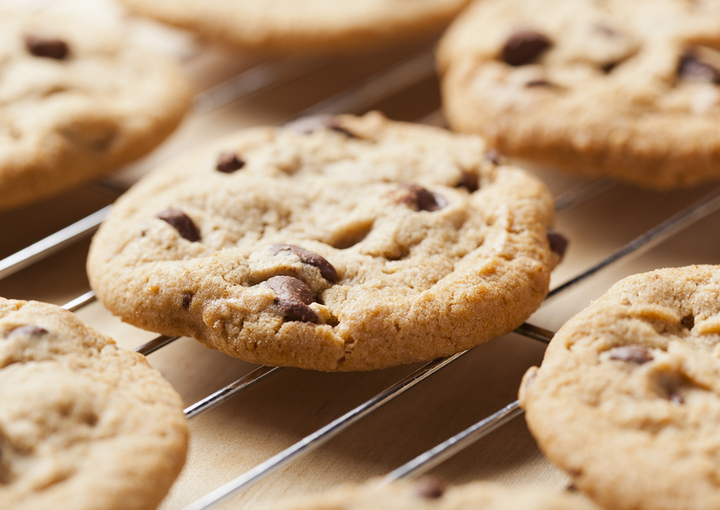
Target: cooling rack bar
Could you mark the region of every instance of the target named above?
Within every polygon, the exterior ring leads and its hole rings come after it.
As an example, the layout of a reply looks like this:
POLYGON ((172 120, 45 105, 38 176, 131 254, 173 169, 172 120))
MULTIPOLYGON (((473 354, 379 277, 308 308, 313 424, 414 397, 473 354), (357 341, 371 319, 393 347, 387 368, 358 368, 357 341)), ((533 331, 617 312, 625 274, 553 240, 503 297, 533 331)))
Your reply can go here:
POLYGON ((224 402, 244 390, 259 382, 265 378, 281 370, 281 367, 273 367, 261 366, 243 377, 205 398, 186 408, 184 412, 187 418, 191 418, 224 402))
POLYGON ((110 206, 107 206, 65 228, 11 255, 0 261, 0 280, 56 252, 75 241, 90 233, 94 232, 109 213, 110 206))
POLYGON ((572 279, 550 291, 546 300, 554 297, 611 264, 630 255, 639 255, 667 239, 676 233, 720 209, 720 187, 660 224, 637 237, 594 266, 572 279))
POLYGON ((524 323, 513 331, 518 334, 519 334, 534 340, 539 341, 546 344, 550 342, 550 341, 554 335, 554 332, 528 323, 524 323))
POLYGON ((78 297, 63 305, 61 307, 72 312, 73 312, 94 301, 96 298, 94 291, 89 291, 84 294, 78 297))
POLYGON ((296 117, 301 117, 321 114, 356 113, 369 106, 433 75, 434 71, 434 57, 431 50, 425 50, 406 60, 368 78, 360 84, 326 99, 300 112, 296 117))
POLYGON ((350 426, 394 399, 468 352, 468 350, 451 356, 432 361, 369 400, 278 454, 187 506, 182 510, 200 510, 210 508, 224 500, 234 493, 251 485, 303 454, 314 450, 350 426))
POLYGON ((318 69, 327 63, 325 59, 306 57, 295 55, 283 59, 266 61, 243 72, 195 96, 193 103, 193 110, 199 114, 204 114, 251 94, 280 84, 318 69))
POLYGON ((180 338, 181 337, 175 336, 171 337, 163 335, 160 335, 152 340, 134 349, 134 351, 146 356, 171 343, 180 338))
POLYGON ((555 206, 556 212, 565 212, 586 202, 617 186, 617 182, 601 179, 592 181, 583 182, 566 191, 557 197, 555 201, 555 206))
POLYGON ((519 406, 519 401, 515 401, 492 415, 482 420, 440 444, 393 471, 384 477, 383 482, 388 483, 401 478, 417 476, 426 472, 453 456, 496 429, 524 412, 519 406))

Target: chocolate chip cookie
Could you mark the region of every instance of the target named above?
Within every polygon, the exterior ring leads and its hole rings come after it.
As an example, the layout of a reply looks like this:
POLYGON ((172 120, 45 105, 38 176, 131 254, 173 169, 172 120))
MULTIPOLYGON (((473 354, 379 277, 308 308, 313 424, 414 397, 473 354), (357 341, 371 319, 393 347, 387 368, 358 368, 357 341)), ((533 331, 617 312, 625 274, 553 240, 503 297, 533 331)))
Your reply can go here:
POLYGON ((388 509, 397 510, 461 510, 466 509, 489 510, 599 510, 599 508, 580 495, 534 487, 506 487, 496 483, 478 482, 460 486, 448 487, 437 479, 425 478, 416 481, 397 481, 384 486, 377 480, 358 486, 348 486, 323 494, 296 498, 264 507, 264 510, 380 510, 388 509))
POLYGON ((251 362, 332 371, 366 370, 430 359, 461 351, 513 330, 537 308, 547 293, 549 274, 559 255, 551 251, 546 229, 553 220, 553 200, 544 185, 525 171, 502 164, 478 137, 454 134, 437 128, 389 121, 376 112, 360 118, 349 116, 306 119, 284 127, 261 127, 239 132, 191 155, 184 155, 144 179, 119 200, 93 240, 87 265, 91 284, 106 307, 128 323, 163 334, 193 336, 207 346, 251 362))
POLYGON ((48 17, 0 10, 0 210, 58 193, 148 153, 171 133, 180 121, 189 104, 189 85, 176 66, 128 42, 121 33, 106 26, 91 26, 68 18, 48 17))
POLYGON ((520 395, 530 429, 547 456, 571 476, 575 485, 605 508, 642 510, 675 509, 711 509, 720 507, 720 449, 720 299, 720 266, 693 266, 659 270, 626 278, 612 287, 607 293, 565 324, 550 343, 541 367, 531 369, 524 377, 520 395))
POLYGON ((71 313, 44 303, 0 299, 0 500, 3 508, 19 510, 29 509, 106 510, 148 510, 156 508, 183 466, 187 444, 187 428, 180 397, 164 379, 138 354, 118 348, 112 340, 86 326, 71 313))
POLYGON ((133 11, 197 33, 203 37, 243 49, 285 54, 306 51, 325 53, 361 52, 405 40, 418 38, 441 30, 470 0, 367 0, 356 2, 329 2, 325 0, 306 0, 299 2, 292 0, 216 0, 201 2, 193 0, 160 0, 149 2, 142 0, 122 0, 125 5, 133 11))
POLYGON ((502 152, 590 176, 609 176, 642 186, 664 189, 692 185, 705 180, 720 178, 720 90, 720 3, 716 0, 644 0, 628 2, 617 0, 485 0, 475 3, 455 21, 444 37, 437 56, 443 74, 443 101, 449 125, 461 131, 481 133, 502 152))

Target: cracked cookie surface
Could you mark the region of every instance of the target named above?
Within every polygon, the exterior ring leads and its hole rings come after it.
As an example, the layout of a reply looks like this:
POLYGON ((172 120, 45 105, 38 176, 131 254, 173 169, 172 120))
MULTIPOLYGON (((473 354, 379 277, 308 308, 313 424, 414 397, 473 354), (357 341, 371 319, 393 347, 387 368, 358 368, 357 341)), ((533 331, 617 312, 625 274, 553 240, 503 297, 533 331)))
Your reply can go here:
POLYGON ((112 340, 86 326, 71 313, 56 306, 42 303, 0 299, 0 498, 3 508, 22 510, 49 508, 74 510, 109 509, 151 510, 157 507, 183 466, 187 444, 187 428, 180 397, 160 374, 149 366, 142 355, 118 348, 112 340))
POLYGON ((496 162, 478 137, 453 134, 437 128, 389 121, 378 113, 307 120, 283 127, 255 128, 243 131, 154 171, 119 200, 93 240, 87 266, 91 284, 106 307, 127 322, 163 334, 192 336, 210 347, 250 362, 325 370, 366 370, 431 359, 461 351, 513 330, 537 308, 547 292, 550 271, 558 259, 551 249, 546 229, 553 221, 553 201, 544 185, 525 171, 496 162), (228 173, 229 152, 239 163, 228 173))
POLYGON ((448 23, 470 0, 365 0, 361 2, 338 2, 323 0, 306 0, 299 2, 292 0, 216 0, 200 2, 196 0, 158 0, 151 2, 140 0, 121 0, 125 5, 133 11, 195 32, 207 39, 221 42, 238 48, 284 54, 305 51, 328 53, 360 52, 405 40, 418 38, 436 32, 448 23))
POLYGON ((0 209, 12 207, 61 192, 146 154, 168 136, 179 123, 189 104, 190 86, 175 65, 128 42, 115 26, 95 26, 70 18, 24 14, 0 9, 0 209))
POLYGON ((653 510, 666 509, 712 509, 720 506, 720 331, 720 266, 692 266, 682 268, 664 269, 629 277, 615 284, 607 293, 565 324, 551 341, 541 367, 530 369, 524 377, 520 395, 530 429, 547 456, 571 476, 575 485, 605 508, 653 510))
POLYGON ((608 176, 651 188, 672 188, 720 178, 720 126, 716 120, 720 111, 720 3, 716 0, 643 0, 628 2, 616 0, 487 0, 475 3, 453 23, 441 42, 438 58, 443 77, 443 100, 448 123, 457 130, 482 134, 503 153, 544 163, 566 171, 593 176, 608 176))

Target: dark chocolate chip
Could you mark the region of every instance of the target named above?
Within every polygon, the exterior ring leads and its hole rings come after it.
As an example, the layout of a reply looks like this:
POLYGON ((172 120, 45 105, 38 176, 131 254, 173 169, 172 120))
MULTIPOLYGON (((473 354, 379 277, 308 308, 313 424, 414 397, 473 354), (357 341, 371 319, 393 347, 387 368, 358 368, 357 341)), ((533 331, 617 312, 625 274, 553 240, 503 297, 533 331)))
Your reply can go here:
POLYGON ((437 499, 443 496, 447 488, 446 484, 440 479, 433 477, 425 477, 418 480, 415 485, 416 494, 421 497, 427 499, 437 499))
POLYGON ((479 188, 479 178, 477 173, 472 172, 462 171, 460 178, 458 182, 455 186, 457 188, 464 188, 471 193, 476 192, 479 188))
POLYGON ((15 328, 8 332, 5 336, 5 338, 9 339, 13 337, 20 336, 38 337, 48 333, 46 329, 36 325, 24 325, 15 328))
POLYGON ((399 185, 398 193, 395 194, 397 203, 403 203, 409 206, 415 207, 419 210, 432 212, 443 208, 447 203, 443 198, 419 185, 410 183, 399 185))
POLYGON ((708 83, 720 84, 720 71, 711 65, 701 61, 691 52, 686 52, 679 60, 677 72, 679 77, 685 80, 708 83))
POLYGON ((299 257, 301 262, 318 268, 323 278, 332 283, 336 283, 338 278, 336 270, 333 265, 328 262, 325 258, 313 252, 297 246, 286 244, 275 244, 271 246, 271 252, 275 255, 283 251, 288 251, 299 257))
POLYGON ((35 56, 63 60, 68 56, 69 50, 67 43, 59 39, 47 38, 38 37, 38 36, 29 35, 25 37, 25 44, 28 51, 35 56))
POLYGON ((535 79, 537 80, 532 80, 526 83, 525 86, 529 88, 542 87, 552 87, 556 86, 552 83, 546 80, 542 79, 535 79))
POLYGON ((186 292, 183 294, 182 303, 182 309, 187 310, 188 310, 192 301, 194 294, 191 292, 186 292))
POLYGON ((503 164, 503 158, 499 151, 495 149, 490 149, 485 153, 485 158, 492 163, 497 166, 503 164))
POLYGON ((283 313, 285 319, 292 321, 314 322, 318 322, 318 315, 308 305, 315 301, 315 297, 314 293, 305 283, 298 279, 290 276, 274 276, 263 283, 274 291, 276 295, 276 304, 283 313))
POLYGON ((358 136, 339 123, 334 116, 328 115, 317 115, 315 116, 301 117, 282 126, 299 134, 310 134, 320 129, 330 129, 343 134, 351 138, 358 138, 358 136))
POLYGON ((529 64, 536 60, 539 56, 552 46, 552 43, 548 37, 538 32, 527 30, 517 32, 510 36, 503 47, 501 57, 502 61, 512 66, 519 66, 529 64))
POLYGON ((245 166, 245 162, 238 158, 237 154, 233 152, 223 152, 218 156, 215 169, 223 173, 232 173, 238 170, 243 168, 245 166))
POLYGON ((637 346, 628 345, 614 348, 609 351, 610 359, 613 360, 627 361, 639 364, 643 364, 653 360, 654 359, 651 353, 645 348, 637 346))
POLYGON ((690 314, 685 316, 681 319, 681 325, 685 328, 689 330, 693 329, 694 325, 694 315, 690 314))
POLYGON ((190 217, 180 210, 175 208, 169 208, 158 213, 157 217, 162 220, 167 222, 177 230, 180 236, 192 242, 198 241, 201 239, 200 232, 197 226, 190 217))
POLYGON ((567 238, 563 235, 557 232, 551 230, 547 232, 547 238, 552 252, 558 254, 561 260, 562 260, 567 249, 569 242, 567 238))

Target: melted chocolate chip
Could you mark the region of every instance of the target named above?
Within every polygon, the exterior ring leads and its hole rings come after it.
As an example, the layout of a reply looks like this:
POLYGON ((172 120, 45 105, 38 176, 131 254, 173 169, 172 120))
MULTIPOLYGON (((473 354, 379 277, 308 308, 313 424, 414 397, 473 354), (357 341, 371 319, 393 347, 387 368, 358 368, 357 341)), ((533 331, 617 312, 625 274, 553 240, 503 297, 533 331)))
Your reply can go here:
POLYGON ((692 330, 694 326, 694 315, 690 314, 685 316, 681 319, 681 325, 685 328, 689 330, 692 330))
POLYGON ((158 213, 157 217, 162 220, 167 222, 177 230, 180 236, 192 242, 198 241, 201 239, 200 232, 197 226, 190 217, 180 210, 175 208, 169 208, 158 213))
POLYGON ((441 209, 446 205, 446 201, 438 195, 433 193, 419 185, 410 183, 411 184, 401 184, 395 196, 398 203, 402 203, 410 206, 415 207, 419 210, 432 212, 441 209))
POLYGON ((5 335, 5 338, 9 339, 13 337, 21 336, 38 337, 48 333, 46 329, 36 325, 23 325, 13 329, 5 335))
POLYGON ((340 124, 334 116, 326 115, 317 115, 315 116, 301 117, 282 126, 299 134, 310 134, 320 129, 330 129, 343 134, 351 138, 360 138, 345 127, 340 124))
POLYGON ((629 345, 614 348, 609 351, 611 361, 612 360, 617 360, 631 362, 639 364, 643 364, 653 360, 654 359, 651 353, 646 348, 629 345))
POLYGON ((415 489, 416 494, 421 497, 427 499, 437 499, 443 496, 447 488, 445 483, 437 478, 433 477, 424 477, 416 482, 415 489))
POLYGON ((68 56, 69 50, 67 43, 59 39, 46 38, 30 35, 25 37, 25 44, 28 51, 34 56, 63 60, 68 56))
POLYGON ((508 38, 502 50, 501 57, 502 61, 512 66, 519 66, 529 64, 536 60, 539 56, 552 46, 552 43, 548 37, 538 32, 528 30, 516 32, 508 38))
POLYGON ((183 294, 182 303, 181 305, 183 310, 188 310, 192 301, 194 294, 191 292, 186 292, 183 294))
POLYGON ((553 231, 547 231, 547 238, 552 252, 558 254, 561 260, 563 258, 568 246, 569 242, 567 238, 561 234, 557 232, 553 231))
POLYGON ((245 166, 245 162, 238 158, 237 154, 233 152, 224 152, 218 155, 215 169, 223 173, 232 173, 238 170, 243 168, 245 166))
POLYGON ((315 311, 311 309, 308 305, 316 301, 314 293, 305 283, 298 279, 290 276, 274 276, 263 283, 271 288, 276 294, 276 304, 283 314, 285 319, 292 321, 314 322, 318 322, 318 317, 315 311))
POLYGON ((473 173, 462 170, 460 178, 458 182, 455 186, 457 188, 464 188, 471 193, 476 192, 479 188, 479 178, 477 173, 473 173))
POLYGON ((686 52, 680 59, 678 64, 677 75, 684 80, 691 81, 718 84, 720 84, 720 71, 711 65, 701 61, 691 52, 686 52))
POLYGON ((271 250, 274 256, 275 255, 283 251, 287 251, 299 257, 301 262, 318 268, 323 278, 332 283, 336 283, 338 278, 336 270, 333 265, 328 262, 325 258, 313 252, 297 246, 286 244, 275 244, 271 246, 271 250))

